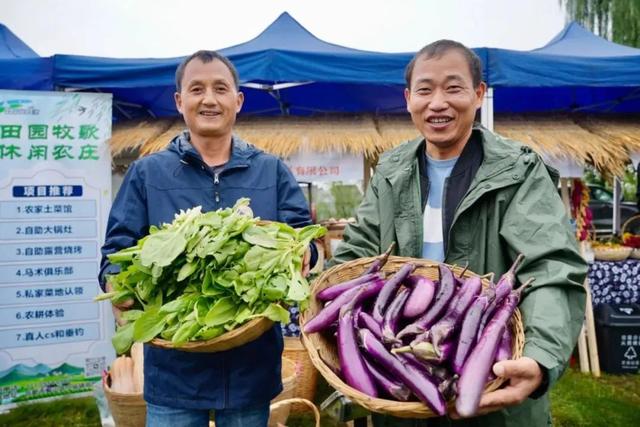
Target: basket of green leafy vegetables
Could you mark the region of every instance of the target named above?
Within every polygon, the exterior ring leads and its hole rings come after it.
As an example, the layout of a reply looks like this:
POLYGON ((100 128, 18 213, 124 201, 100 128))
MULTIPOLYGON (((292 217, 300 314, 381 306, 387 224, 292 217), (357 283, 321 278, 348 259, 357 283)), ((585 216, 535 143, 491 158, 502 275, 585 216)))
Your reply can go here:
POLYGON ((303 256, 312 240, 322 236, 326 230, 317 224, 295 229, 284 223, 263 221, 253 216, 249 207, 249 199, 239 199, 234 207, 204 213, 197 207, 176 214, 174 222, 157 227, 152 226, 148 235, 140 239, 136 245, 108 255, 110 262, 120 266, 120 272, 107 278, 114 290, 95 298, 120 303, 131 298, 134 302, 133 308, 122 313, 125 324, 119 327, 112 340, 118 354, 126 352, 133 342, 147 342, 155 346, 194 352, 218 352, 239 346, 258 338, 276 322, 289 322, 289 313, 284 306, 295 304, 305 306, 309 296, 309 285, 301 273, 303 256))

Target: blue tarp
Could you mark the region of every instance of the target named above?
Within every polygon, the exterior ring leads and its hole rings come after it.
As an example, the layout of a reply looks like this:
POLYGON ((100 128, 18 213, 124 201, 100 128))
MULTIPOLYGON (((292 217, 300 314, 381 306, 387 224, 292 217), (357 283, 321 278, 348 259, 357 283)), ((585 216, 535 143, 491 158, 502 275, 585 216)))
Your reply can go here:
POLYGON ((640 49, 615 44, 595 35, 575 22, 569 24, 552 40, 541 48, 526 52, 501 49, 488 49, 489 85, 495 88, 494 99, 494 111, 501 112, 582 111, 587 112, 640 112, 640 49))
MULTIPOLYGON (((244 86, 246 100, 242 113, 269 114, 281 114, 285 109, 290 114, 302 115, 323 112, 401 111, 405 108, 402 93, 404 68, 413 55, 409 53, 386 54, 353 49, 325 42, 315 37, 287 13, 283 13, 263 32, 248 42, 220 50, 220 52, 230 58, 238 70, 242 83, 259 83, 268 85, 297 82, 302 85, 269 92, 244 86)), ((55 55, 55 83, 60 86, 113 92, 116 100, 140 105, 157 116, 176 115, 173 99, 175 69, 183 58, 157 59, 119 59, 66 55, 55 55)))
POLYGON ((53 74, 51 58, 40 58, 34 51, 15 35, 5 26, 0 23, 0 89, 48 90, 53 88, 52 76, 53 74))
MULTIPOLYGON (((243 113, 304 115, 331 112, 356 113, 360 112, 401 113, 405 111, 404 90, 404 69, 413 53, 382 53, 353 49, 325 42, 314 36, 287 13, 283 13, 263 32, 248 42, 220 50, 232 60, 238 69, 246 99, 243 113), (282 83, 299 83, 292 87, 277 87, 282 83), (257 83, 273 89, 268 91, 256 88, 257 83)), ((489 48, 474 49, 485 63, 484 78, 494 89, 494 112, 519 112, 582 111, 613 112, 640 111, 640 50, 612 43, 594 35, 577 24, 571 23, 544 47, 527 52, 489 48)), ((140 115, 170 116, 176 114, 173 98, 175 69, 184 57, 157 59, 121 59, 56 54, 53 58, 41 58, 0 60, 0 88, 46 89, 51 87, 51 79, 57 88, 75 88, 113 93, 116 106, 113 112, 140 115)))
POLYGON ((0 59, 27 58, 37 58, 38 56, 34 51, 4 25, 0 23, 0 59))

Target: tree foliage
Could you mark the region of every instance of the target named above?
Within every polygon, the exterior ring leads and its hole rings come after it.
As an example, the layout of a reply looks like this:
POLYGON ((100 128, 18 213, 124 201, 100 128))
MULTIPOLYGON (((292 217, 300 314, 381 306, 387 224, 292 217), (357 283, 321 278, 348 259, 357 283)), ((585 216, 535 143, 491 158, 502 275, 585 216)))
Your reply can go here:
POLYGON ((640 47, 640 0, 560 0, 571 19, 575 20, 599 35, 620 44, 636 47, 640 47))

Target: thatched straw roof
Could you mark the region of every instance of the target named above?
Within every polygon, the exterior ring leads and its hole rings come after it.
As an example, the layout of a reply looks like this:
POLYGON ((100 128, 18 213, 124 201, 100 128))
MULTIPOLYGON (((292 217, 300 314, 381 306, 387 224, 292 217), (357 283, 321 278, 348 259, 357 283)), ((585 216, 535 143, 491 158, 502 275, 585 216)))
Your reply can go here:
POLYGON ((154 120, 152 121, 131 121, 120 124, 116 124, 113 128, 112 137, 110 141, 110 146, 112 154, 115 158, 127 152, 137 151, 151 140, 155 139, 160 135, 167 130, 173 120, 154 120))
MULTIPOLYGON (((320 152, 336 151, 363 154, 369 158, 374 158, 380 153, 403 141, 383 139, 377 130, 373 118, 369 116, 350 117, 340 116, 321 118, 289 117, 261 117, 239 118, 234 128, 234 133, 258 147, 277 156, 285 157, 295 152, 303 145, 312 150, 320 152)), ((126 149, 138 149, 142 156, 163 149, 171 139, 185 128, 184 121, 175 118, 140 122, 121 126, 117 124, 111 142, 112 156, 118 156, 126 149)))
POLYGON ((624 144, 614 143, 606 138, 591 132, 571 119, 563 116, 523 117, 504 117, 495 120, 495 131, 500 134, 528 145, 535 151, 559 159, 569 159, 580 165, 592 164, 598 170, 608 175, 622 176, 626 164, 629 158, 627 148, 624 144))
POLYGON ((604 138, 615 144, 624 146, 630 153, 635 152, 640 152, 640 118, 636 117, 618 117, 611 119, 588 117, 578 120, 580 125, 591 132, 604 138))
MULTIPOLYGON (((233 130, 237 135, 264 150, 279 156, 286 157, 302 146, 320 152, 333 151, 361 153, 374 162, 380 153, 417 136, 418 132, 408 116, 328 116, 324 117, 241 117, 233 130)), ((617 118, 573 118, 566 116, 499 116, 494 119, 497 133, 531 146, 535 151, 560 159, 569 159, 581 165, 592 164, 604 174, 621 175, 631 152, 640 152, 640 125, 637 120, 617 118)), ((172 138, 185 128, 181 117, 116 125, 111 142, 112 154, 116 157, 129 150, 139 150, 140 156, 157 151, 165 147, 172 138)))

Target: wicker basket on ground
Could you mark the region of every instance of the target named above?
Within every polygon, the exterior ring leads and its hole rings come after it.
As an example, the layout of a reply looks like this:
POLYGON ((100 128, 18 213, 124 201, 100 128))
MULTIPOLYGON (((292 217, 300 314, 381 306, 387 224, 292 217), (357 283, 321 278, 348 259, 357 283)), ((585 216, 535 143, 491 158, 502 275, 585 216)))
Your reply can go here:
MULTIPOLYGON (((293 397, 305 399, 310 401, 314 400, 318 376, 318 372, 311 361, 308 353, 299 337, 284 337, 284 346, 283 357, 295 362, 297 378, 293 397)), ((296 413, 308 410, 307 405, 303 404, 294 404, 291 409, 292 413, 296 413)))
POLYGON ((103 388, 112 415, 115 423, 116 427, 144 427, 146 422, 146 402, 144 401, 142 393, 120 393, 112 391, 111 386, 111 378, 109 374, 103 379, 103 388))
MULTIPOLYGON (((302 340, 314 365, 331 386, 359 405, 373 412, 382 413, 403 418, 428 418, 436 416, 427 406, 420 402, 405 402, 371 397, 349 386, 339 377, 334 373, 340 365, 334 338, 323 333, 303 334, 302 340)), ((336 266, 324 272, 313 284, 310 306, 300 317, 301 327, 322 309, 323 305, 313 297, 321 290, 335 284, 358 277, 363 273, 368 265, 376 259, 372 257, 359 259, 336 266)), ((396 272, 404 263, 411 262, 417 266, 414 273, 426 276, 433 280, 438 279, 438 264, 429 260, 391 256, 383 268, 384 272, 391 273, 396 272)), ((520 313, 517 308, 510 322, 510 326, 513 337, 513 359, 521 358, 524 345, 524 330, 520 313)), ((487 384, 485 392, 492 391, 500 387, 505 380, 498 378, 487 384)), ((457 276, 464 272, 462 268, 453 265, 452 269, 457 276)), ((467 271, 462 275, 466 277, 475 276, 472 272, 467 271)), ((483 278, 483 287, 489 286, 489 281, 483 278)), ((454 402, 448 402, 449 408, 454 402)))
MULTIPOLYGON (((144 427, 146 420, 146 402, 144 401, 142 393, 117 393, 112 391, 110 387, 111 383, 110 376, 108 374, 103 382, 103 386, 110 410, 114 419, 116 427, 144 427)), ((298 399, 294 398, 294 391, 296 386, 297 372, 295 363, 287 358, 283 358, 281 371, 283 386, 282 392, 272 400, 271 410, 268 427, 275 427, 279 424, 284 424, 288 418, 292 405, 302 405, 302 407, 311 405, 315 407, 311 402, 304 402, 305 399, 298 399)))

